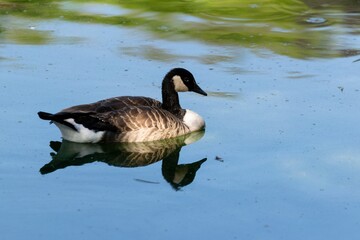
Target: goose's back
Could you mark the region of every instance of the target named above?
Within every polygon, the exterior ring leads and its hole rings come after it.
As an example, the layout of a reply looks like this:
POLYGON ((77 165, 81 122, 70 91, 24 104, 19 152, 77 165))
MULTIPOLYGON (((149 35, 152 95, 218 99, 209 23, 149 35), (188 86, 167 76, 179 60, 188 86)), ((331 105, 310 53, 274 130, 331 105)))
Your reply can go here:
POLYGON ((120 97, 115 97, 107 99, 102 100, 94 103, 78 105, 64 109, 60 112, 73 113, 101 113, 115 111, 123 109, 130 107, 139 106, 155 107, 157 108, 161 107, 161 102, 151 98, 146 97, 128 96, 122 96, 120 97))

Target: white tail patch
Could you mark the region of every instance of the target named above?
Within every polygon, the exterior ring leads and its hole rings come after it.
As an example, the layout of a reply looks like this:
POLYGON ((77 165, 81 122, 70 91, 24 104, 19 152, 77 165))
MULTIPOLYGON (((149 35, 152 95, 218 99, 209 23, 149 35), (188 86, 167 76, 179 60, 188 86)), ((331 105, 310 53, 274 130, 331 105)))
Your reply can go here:
POLYGON ((60 129, 62 136, 64 139, 69 141, 81 143, 95 143, 101 141, 105 132, 103 131, 95 131, 87 128, 82 125, 75 122, 74 119, 70 118, 71 119, 65 119, 65 121, 73 125, 77 130, 78 131, 75 131, 69 127, 59 123, 55 122, 54 122, 56 126, 60 129))

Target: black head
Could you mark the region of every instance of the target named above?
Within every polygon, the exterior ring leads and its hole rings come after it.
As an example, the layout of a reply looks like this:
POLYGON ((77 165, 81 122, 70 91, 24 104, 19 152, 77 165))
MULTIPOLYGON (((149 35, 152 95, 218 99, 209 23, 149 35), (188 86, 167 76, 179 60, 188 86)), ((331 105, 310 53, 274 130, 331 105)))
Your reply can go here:
POLYGON ((181 92, 190 91, 194 92, 207 96, 207 93, 200 88, 197 84, 194 77, 191 72, 183 68, 175 68, 168 72, 165 78, 170 79, 173 81, 174 87, 176 92, 181 92))

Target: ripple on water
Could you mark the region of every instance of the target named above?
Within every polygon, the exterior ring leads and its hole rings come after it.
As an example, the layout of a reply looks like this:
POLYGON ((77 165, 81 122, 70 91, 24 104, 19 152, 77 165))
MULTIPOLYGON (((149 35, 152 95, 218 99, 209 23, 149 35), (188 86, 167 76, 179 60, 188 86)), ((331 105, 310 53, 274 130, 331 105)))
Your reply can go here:
POLYGON ((312 24, 322 24, 327 22, 327 19, 326 19, 322 17, 310 17, 306 19, 305 22, 312 24))

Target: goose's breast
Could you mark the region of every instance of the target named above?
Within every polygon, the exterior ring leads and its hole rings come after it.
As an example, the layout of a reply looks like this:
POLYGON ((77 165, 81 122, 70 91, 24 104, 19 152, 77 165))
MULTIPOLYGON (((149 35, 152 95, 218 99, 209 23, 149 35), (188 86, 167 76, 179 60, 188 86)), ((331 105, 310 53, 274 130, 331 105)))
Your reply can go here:
POLYGON ((203 118, 198 114, 197 113, 190 110, 186 109, 186 112, 183 118, 183 121, 186 126, 190 129, 190 132, 198 131, 204 129, 205 127, 205 122, 203 118))

